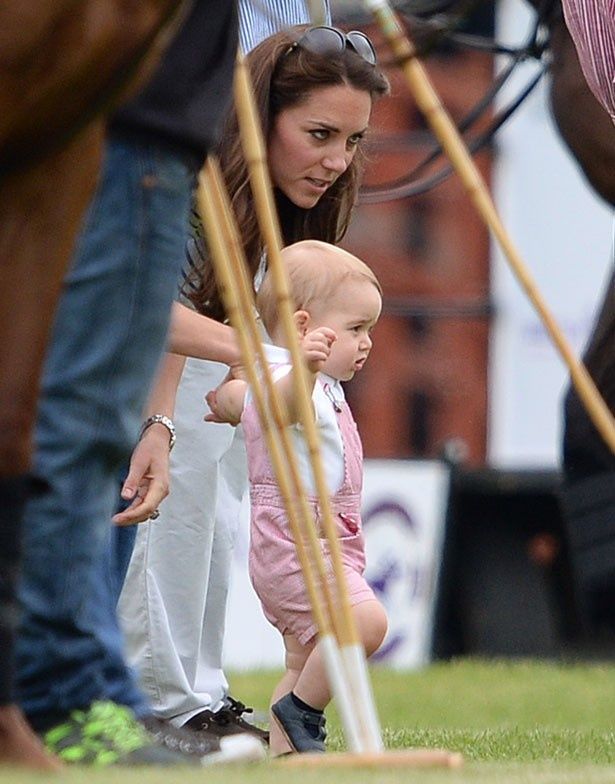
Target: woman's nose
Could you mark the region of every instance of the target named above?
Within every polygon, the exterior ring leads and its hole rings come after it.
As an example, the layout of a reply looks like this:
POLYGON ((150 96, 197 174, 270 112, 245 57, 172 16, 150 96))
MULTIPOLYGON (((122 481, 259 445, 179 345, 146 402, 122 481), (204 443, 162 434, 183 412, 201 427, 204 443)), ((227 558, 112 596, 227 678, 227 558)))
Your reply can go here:
POLYGON ((338 174, 344 173, 348 167, 352 159, 352 154, 349 154, 343 146, 338 149, 330 149, 323 159, 322 163, 325 168, 338 174))

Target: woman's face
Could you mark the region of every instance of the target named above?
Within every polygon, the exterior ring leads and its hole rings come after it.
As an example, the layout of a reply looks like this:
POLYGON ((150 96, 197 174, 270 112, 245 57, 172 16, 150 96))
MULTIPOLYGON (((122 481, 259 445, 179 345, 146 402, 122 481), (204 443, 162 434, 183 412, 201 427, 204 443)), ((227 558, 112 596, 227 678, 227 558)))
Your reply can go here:
POLYGON ((273 184, 283 192, 296 206, 306 209, 314 207, 326 191, 349 166, 356 152, 358 145, 368 126, 372 105, 370 93, 345 85, 334 85, 312 90, 304 102, 281 111, 275 120, 268 143, 268 160, 273 184))

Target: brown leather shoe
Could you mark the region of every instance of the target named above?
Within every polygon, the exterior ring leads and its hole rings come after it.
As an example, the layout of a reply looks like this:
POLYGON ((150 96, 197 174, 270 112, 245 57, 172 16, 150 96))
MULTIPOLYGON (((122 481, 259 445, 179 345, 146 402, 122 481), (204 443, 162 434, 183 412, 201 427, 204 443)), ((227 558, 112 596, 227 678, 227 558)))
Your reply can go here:
POLYGON ((247 707, 239 701, 227 696, 223 707, 216 712, 206 709, 195 715, 182 726, 197 732, 205 732, 219 737, 227 735, 246 733, 255 736, 265 744, 269 744, 269 733, 244 719, 243 714, 254 712, 252 708, 247 707))

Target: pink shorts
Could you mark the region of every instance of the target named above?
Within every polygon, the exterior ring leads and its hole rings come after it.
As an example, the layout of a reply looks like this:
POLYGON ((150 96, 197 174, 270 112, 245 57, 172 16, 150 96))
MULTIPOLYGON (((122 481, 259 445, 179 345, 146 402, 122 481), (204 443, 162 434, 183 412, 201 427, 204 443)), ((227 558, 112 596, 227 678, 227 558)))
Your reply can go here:
MULTIPOLYGON (((301 570, 280 578, 273 575, 273 580, 267 579, 262 583, 251 570, 252 581, 267 620, 284 635, 291 634, 298 640, 301 645, 306 645, 312 641, 318 632, 311 609, 301 570)), ((352 567, 344 565, 344 571, 351 607, 376 598, 364 576, 352 567)))

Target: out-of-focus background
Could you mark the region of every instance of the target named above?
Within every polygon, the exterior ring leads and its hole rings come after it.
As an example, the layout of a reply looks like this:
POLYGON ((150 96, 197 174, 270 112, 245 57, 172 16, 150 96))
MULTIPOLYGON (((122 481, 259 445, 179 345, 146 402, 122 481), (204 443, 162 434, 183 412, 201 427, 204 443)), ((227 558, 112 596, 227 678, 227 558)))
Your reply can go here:
MULTIPOLYGON (((539 320, 455 175, 411 197, 368 203, 414 169, 431 151, 435 142, 400 72, 390 64, 392 95, 377 106, 368 151, 366 193, 343 244, 371 264, 384 286, 385 299, 369 364, 346 388, 363 439, 366 461, 364 516, 370 580, 389 610, 392 626, 379 658, 394 667, 413 668, 435 659, 461 655, 609 658, 614 655, 615 608, 597 621, 588 622, 579 583, 572 564, 559 499, 563 391, 569 375, 539 320)), ((574 351, 581 354, 611 269, 614 213, 589 188, 556 131, 549 109, 549 77, 546 73, 475 157, 504 223, 574 351)), ((431 47, 425 59, 427 70, 452 119, 460 124, 514 59, 514 55, 447 44, 431 47)), ((227 660, 230 670, 280 665, 282 657, 276 634, 262 619, 246 575, 247 526, 243 527, 228 617, 227 660), (245 646, 246 629, 255 644, 245 646)), ((462 34, 498 42, 501 49, 519 50, 534 37, 536 14, 524 0, 477 2, 460 27, 462 34)), ((539 58, 531 51, 517 64, 494 101, 472 126, 470 139, 487 130, 495 114, 514 104, 548 63, 548 53, 539 58)), ((334 23, 363 29, 373 37, 382 63, 392 63, 388 46, 359 3, 332 1, 334 23)), ((447 22, 445 0, 416 0, 426 19, 447 22)), ((447 165, 441 156, 418 177, 429 180, 447 165)))

